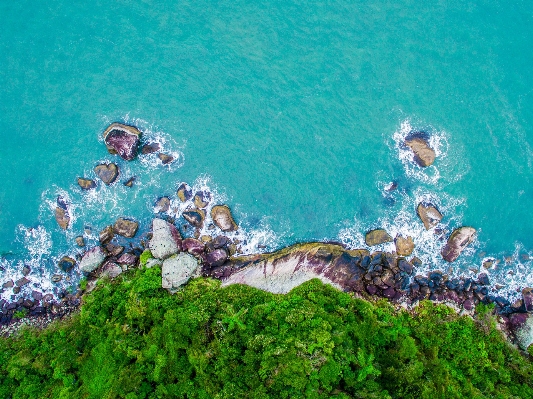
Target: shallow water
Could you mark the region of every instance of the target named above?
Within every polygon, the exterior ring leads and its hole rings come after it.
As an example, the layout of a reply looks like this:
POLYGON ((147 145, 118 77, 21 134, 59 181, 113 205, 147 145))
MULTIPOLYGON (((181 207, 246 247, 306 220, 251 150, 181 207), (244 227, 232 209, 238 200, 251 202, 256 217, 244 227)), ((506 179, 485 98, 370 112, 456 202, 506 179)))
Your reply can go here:
POLYGON ((0 130, 5 145, 0 153, 0 231, 1 281, 19 275, 22 261, 32 265, 35 284, 51 288, 48 277, 56 271, 55 260, 76 251, 72 240, 88 226, 94 230, 88 241, 94 243, 99 230, 120 216, 135 216, 147 227, 158 195, 174 195, 179 182, 211 187, 217 200, 229 203, 248 240, 243 251, 272 250, 298 241, 331 240, 362 247, 365 230, 386 226, 393 235, 401 233, 415 236, 416 252, 426 267, 470 274, 489 256, 501 261, 489 274, 508 294, 533 281, 528 255, 533 249, 533 226, 530 209, 533 204, 533 88, 532 69, 533 15, 529 3, 477 2, 421 4, 413 1, 402 4, 351 2, 188 2, 161 5, 150 1, 79 4, 61 1, 38 5, 23 1, 0 4, 3 26, 0 36, 0 130), (101 142, 101 132, 112 121, 128 122, 142 129, 147 139, 158 140, 179 159, 169 167, 162 165, 152 156, 128 163, 118 160, 122 180, 136 174, 138 183, 130 190, 118 184, 83 194, 76 184, 77 176, 93 176, 92 168, 101 160, 116 161, 101 142), (442 225, 447 231, 464 224, 478 228, 477 242, 453 264, 445 264, 438 255, 443 242, 423 229, 414 209, 421 198, 435 202, 444 215, 442 225), (439 154, 434 165, 424 171, 415 165, 400 144, 411 129, 426 130, 439 154), (70 198, 75 219, 72 230, 63 233, 53 219, 53 204, 58 194, 70 198), (384 189, 394 180, 399 187, 391 193, 384 189))

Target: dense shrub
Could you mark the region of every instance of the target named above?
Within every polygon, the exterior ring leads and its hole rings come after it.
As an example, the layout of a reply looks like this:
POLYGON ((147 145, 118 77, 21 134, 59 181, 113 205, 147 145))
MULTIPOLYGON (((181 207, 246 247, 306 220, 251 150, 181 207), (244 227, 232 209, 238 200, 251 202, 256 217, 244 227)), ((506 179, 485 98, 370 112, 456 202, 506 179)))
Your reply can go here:
POLYGON ((507 344, 495 327, 489 309, 480 309, 483 322, 457 316, 450 308, 425 302, 415 310, 416 315, 394 309, 384 301, 374 304, 354 298, 316 280, 304 284, 285 295, 274 295, 240 285, 221 288, 218 281, 203 278, 192 281, 181 291, 172 295, 161 289, 160 268, 137 270, 112 282, 102 280, 94 292, 86 296, 81 312, 67 322, 58 323, 41 332, 26 330, 17 338, 0 339, 0 398, 326 398, 533 398, 532 364, 507 344))

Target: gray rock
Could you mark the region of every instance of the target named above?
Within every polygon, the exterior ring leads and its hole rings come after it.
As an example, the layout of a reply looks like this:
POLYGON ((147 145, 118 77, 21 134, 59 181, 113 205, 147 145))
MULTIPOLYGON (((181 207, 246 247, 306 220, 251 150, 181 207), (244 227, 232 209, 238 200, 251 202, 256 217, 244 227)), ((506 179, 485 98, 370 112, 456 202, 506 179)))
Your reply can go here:
POLYGON ((113 123, 103 133, 105 143, 109 152, 112 154, 117 154, 122 158, 128 161, 132 160, 136 157, 140 140, 141 132, 135 127, 118 123, 113 123))
POLYGON ((175 226, 161 219, 155 218, 152 223, 152 237, 149 242, 149 248, 152 254, 155 258, 164 259, 180 251, 181 249, 181 237, 175 226))
POLYGON ((187 282, 196 272, 198 268, 198 261, 191 255, 183 253, 180 253, 165 260, 162 266, 162 287, 172 292, 176 290, 187 282))
POLYGON ((213 223, 223 231, 227 232, 232 231, 239 229, 233 218, 230 209, 225 205, 216 205, 211 210, 211 216, 213 220, 213 223))
POLYGON ((521 349, 526 350, 533 342, 533 317, 529 314, 520 313, 516 313, 511 315, 509 319, 511 332, 512 331, 516 338, 517 342, 521 349))
POLYGON ((129 238, 134 237, 137 231, 139 224, 135 221, 123 218, 118 218, 114 225, 114 230, 116 234, 129 238))
POLYGON ((454 230, 450 236, 448 240, 446 245, 441 249, 441 254, 446 261, 451 262, 455 261, 461 253, 470 243, 474 241, 476 230, 471 227, 461 227, 454 230))
POLYGON ((417 207, 417 213, 419 217, 422 221, 426 230, 428 230, 434 227, 442 220, 443 216, 435 206, 431 204, 423 203, 419 203, 417 207))
POLYGON ((97 165, 94 169, 94 171, 99 178, 107 185, 109 185, 115 181, 119 174, 119 170, 117 165, 113 163, 103 164, 97 165))
POLYGON ((96 187, 96 183, 94 180, 82 178, 80 176, 77 181, 79 186, 84 190, 87 190, 92 189, 96 187))
POLYGON ((370 231, 366 233, 365 237, 365 241, 368 246, 373 246, 393 241, 392 237, 384 230, 382 229, 376 229, 370 231))
POLYGON ((121 254, 124 250, 124 248, 123 246, 115 245, 111 243, 109 243, 105 246, 105 250, 112 256, 117 256, 121 254))
POLYGON ((101 247, 97 246, 97 247, 92 248, 85 253, 82 258, 80 262, 79 267, 82 272, 89 273, 97 269, 103 262, 105 258, 104 252, 101 247))
POLYGON ((150 258, 146 263, 146 268, 151 268, 157 265, 161 265, 162 263, 160 259, 154 258, 150 258))

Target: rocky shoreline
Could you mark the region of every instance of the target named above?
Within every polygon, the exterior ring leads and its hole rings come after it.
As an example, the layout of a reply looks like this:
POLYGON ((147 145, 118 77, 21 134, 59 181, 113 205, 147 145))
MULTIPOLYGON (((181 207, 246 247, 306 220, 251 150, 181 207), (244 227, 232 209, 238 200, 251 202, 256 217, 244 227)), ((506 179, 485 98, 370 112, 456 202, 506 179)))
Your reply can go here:
MULTIPOLYGON (((494 304, 500 325, 512 341, 525 350, 533 341, 533 289, 525 288, 522 292, 522 298, 512 303, 504 297, 490 294, 491 283, 487 273, 479 273, 476 278, 454 277, 440 271, 433 271, 427 274, 417 273, 422 261, 415 257, 410 257, 416 245, 412 237, 392 237, 383 228, 366 232, 365 243, 369 248, 387 242, 395 242, 395 252, 371 251, 367 249, 349 249, 341 244, 316 242, 297 244, 272 253, 239 256, 239 239, 228 237, 239 228, 228 205, 213 203, 210 193, 194 192, 183 182, 177 189, 176 196, 184 204, 191 204, 180 214, 194 233, 192 237, 183 237, 174 218, 165 213, 170 209, 170 197, 159 197, 154 208, 158 216, 153 219, 150 229, 140 229, 139 223, 131 218, 119 218, 99 233, 100 244, 87 249, 79 259, 64 257, 58 262, 58 269, 65 274, 77 267, 86 276, 86 280, 75 293, 60 292, 57 297, 37 291, 11 302, 0 299, 0 334, 11 335, 22 325, 29 324, 41 328, 76 311, 82 303, 83 295, 91 291, 99 278, 106 277, 112 279, 132 268, 160 265, 162 270, 162 287, 174 292, 193 277, 209 277, 221 280, 223 285, 244 284, 275 293, 285 293, 304 282, 315 278, 365 299, 384 298, 402 306, 413 306, 423 299, 447 304, 466 314, 472 314, 479 303, 494 304), (200 235, 200 229, 207 223, 210 234, 200 235), (130 239, 128 248, 118 242, 117 238, 130 239)), ((158 152, 157 143, 141 143, 142 133, 134 127, 115 123, 104 131, 104 140, 109 152, 130 161, 141 155, 158 152)), ((446 261, 453 262, 475 238, 476 231, 472 227, 464 226, 452 231, 441 253, 446 261)), ((416 211, 426 230, 434 229, 438 235, 437 226, 443 216, 434 204, 419 203, 416 211)), ((423 138, 416 136, 405 144, 414 151, 415 160, 424 167, 434 162, 434 153, 423 138)), ((94 170, 98 178, 106 185, 115 184, 120 174, 119 168, 115 163, 98 164, 94 170)), ((70 229, 69 203, 58 196, 55 217, 60 229, 70 229)), ((18 294, 30 281, 24 277, 18 280, 5 282, 1 289, 18 294)), ((83 190, 92 190, 100 182, 80 177, 77 182, 83 190)), ((159 152, 158 156, 164 166, 172 161, 168 155, 159 152)), ((85 238, 81 235, 76 238, 77 247, 85 247, 85 238)), ((131 188, 136 177, 128 177, 122 184, 131 188)), ((52 279, 61 280, 62 274, 56 274, 52 279)))

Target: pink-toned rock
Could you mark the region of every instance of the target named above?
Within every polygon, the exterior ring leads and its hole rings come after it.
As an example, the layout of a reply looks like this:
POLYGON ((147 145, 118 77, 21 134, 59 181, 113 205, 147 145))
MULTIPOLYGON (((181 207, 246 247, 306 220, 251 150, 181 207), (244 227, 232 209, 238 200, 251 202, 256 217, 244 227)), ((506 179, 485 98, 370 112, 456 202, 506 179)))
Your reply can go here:
POLYGON ((132 266, 133 266, 137 263, 138 259, 139 258, 135 255, 131 253, 124 253, 117 259, 117 263, 121 265, 132 266))
POLYGON ((140 140, 141 132, 135 127, 118 123, 113 123, 103 133, 105 143, 110 153, 117 154, 122 158, 129 161, 134 159, 136 157, 140 140))
POLYGON ((201 241, 197 239, 191 238, 187 238, 182 241, 183 252, 184 251, 188 252, 194 255, 198 255, 204 252, 205 246, 205 244, 201 241))
POLYGON ((228 258, 228 254, 225 249, 221 248, 213 250, 206 255, 206 260, 207 264, 211 267, 216 267, 221 266, 225 263, 228 258))
POLYGON ((461 253, 470 243, 474 241, 476 230, 471 227, 461 227, 454 230, 450 236, 446 244, 441 251, 441 254, 446 261, 451 262, 455 261, 461 253))

